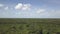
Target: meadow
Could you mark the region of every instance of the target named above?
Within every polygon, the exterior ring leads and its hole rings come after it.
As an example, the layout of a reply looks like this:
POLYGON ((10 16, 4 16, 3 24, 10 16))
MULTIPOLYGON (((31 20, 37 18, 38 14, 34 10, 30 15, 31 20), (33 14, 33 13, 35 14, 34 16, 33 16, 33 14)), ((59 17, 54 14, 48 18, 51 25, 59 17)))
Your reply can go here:
POLYGON ((45 19, 35 18, 29 18, 31 19, 27 18, 0 18, 0 34, 60 34, 60 19, 51 19, 53 18, 49 19, 45 19))

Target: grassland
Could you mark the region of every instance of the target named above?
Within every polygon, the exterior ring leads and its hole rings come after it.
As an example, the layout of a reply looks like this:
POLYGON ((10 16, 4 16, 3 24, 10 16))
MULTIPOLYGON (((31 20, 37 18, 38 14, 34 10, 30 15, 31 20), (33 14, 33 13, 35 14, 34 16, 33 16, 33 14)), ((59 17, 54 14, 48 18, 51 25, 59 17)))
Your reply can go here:
POLYGON ((59 34, 60 32, 60 19, 36 19, 30 18, 32 19, 25 18, 27 19, 21 18, 16 18, 18 19, 14 18, 9 19, 7 18, 0 18, 0 34, 57 34, 58 33, 59 34))

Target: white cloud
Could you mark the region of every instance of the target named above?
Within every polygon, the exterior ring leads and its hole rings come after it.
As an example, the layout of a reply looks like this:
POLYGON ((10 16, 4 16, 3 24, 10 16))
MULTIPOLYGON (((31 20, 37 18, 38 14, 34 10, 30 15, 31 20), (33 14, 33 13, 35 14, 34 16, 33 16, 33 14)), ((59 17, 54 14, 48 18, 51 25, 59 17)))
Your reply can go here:
POLYGON ((8 8, 8 6, 7 8, 4 4, 0 4, 0 9, 5 10, 9 9, 8 8))
POLYGON ((59 13, 60 15, 60 10, 52 10, 48 13, 53 17, 55 17, 60 16, 59 13))
POLYGON ((22 10, 30 10, 31 5, 29 4, 24 4, 22 8, 22 10))
POLYGON ((45 9, 39 9, 38 8, 37 13, 43 13, 47 10, 45 9))
POLYGON ((3 8, 6 10, 8 10, 8 7, 3 8))
POLYGON ((15 9, 24 10, 30 10, 31 4, 26 4, 18 3, 15 7, 15 9))
POLYGON ((0 3, 0 7, 3 7, 5 5, 1 4, 0 3))
POLYGON ((21 9, 23 5, 21 4, 23 3, 18 3, 15 7, 15 9, 21 9))

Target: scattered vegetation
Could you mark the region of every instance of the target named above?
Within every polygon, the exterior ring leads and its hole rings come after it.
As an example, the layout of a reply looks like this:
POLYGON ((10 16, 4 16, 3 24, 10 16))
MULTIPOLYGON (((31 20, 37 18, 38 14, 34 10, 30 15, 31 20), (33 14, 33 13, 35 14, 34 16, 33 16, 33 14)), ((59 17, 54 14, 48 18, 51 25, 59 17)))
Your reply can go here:
POLYGON ((59 31, 60 33, 60 19, 0 19, 0 34, 60 34, 59 31))

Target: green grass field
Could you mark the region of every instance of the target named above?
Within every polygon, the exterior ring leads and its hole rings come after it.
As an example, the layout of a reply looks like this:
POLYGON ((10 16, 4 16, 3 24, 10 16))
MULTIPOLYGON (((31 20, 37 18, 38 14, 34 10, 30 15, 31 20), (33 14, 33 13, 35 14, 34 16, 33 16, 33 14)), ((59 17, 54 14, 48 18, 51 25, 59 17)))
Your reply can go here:
POLYGON ((25 18, 27 19, 20 18, 14 19, 10 18, 12 19, 4 18, 6 19, 0 18, 0 34, 60 34, 60 19, 36 19, 30 18, 32 19, 25 18))

